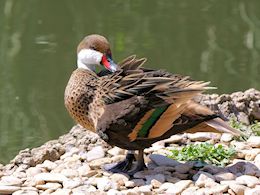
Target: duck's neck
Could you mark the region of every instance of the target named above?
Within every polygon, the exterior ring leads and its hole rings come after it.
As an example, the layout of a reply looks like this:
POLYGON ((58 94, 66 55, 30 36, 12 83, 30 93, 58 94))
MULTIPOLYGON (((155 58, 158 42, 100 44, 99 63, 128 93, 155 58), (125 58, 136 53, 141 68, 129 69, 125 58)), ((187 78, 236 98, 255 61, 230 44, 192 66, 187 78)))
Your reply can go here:
POLYGON ((85 64, 80 61, 82 60, 77 60, 77 67, 80 68, 94 72, 96 72, 96 65, 94 64, 85 64))

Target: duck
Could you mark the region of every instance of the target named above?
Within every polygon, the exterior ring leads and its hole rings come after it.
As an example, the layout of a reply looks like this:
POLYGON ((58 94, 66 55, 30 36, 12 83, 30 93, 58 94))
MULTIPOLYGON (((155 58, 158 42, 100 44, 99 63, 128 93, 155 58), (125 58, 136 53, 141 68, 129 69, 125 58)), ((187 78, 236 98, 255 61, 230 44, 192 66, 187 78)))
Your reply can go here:
POLYGON ((147 58, 137 58, 136 55, 132 55, 117 63, 112 60, 112 54, 108 40, 103 36, 97 34, 93 34, 85 37, 79 44, 77 48, 77 69, 73 71, 66 87, 64 97, 65 107, 74 121, 82 126, 86 129, 98 134, 104 141, 111 145, 127 150, 126 158, 107 170, 116 173, 125 173, 132 175, 146 168, 144 157, 144 149, 149 147, 154 143, 161 140, 166 139, 173 135, 181 133, 210 132, 229 133, 239 137, 242 133, 240 131, 231 127, 215 113, 208 108, 198 103, 193 100, 206 90, 211 88, 208 82, 194 80, 189 77, 178 74, 173 74, 163 70, 157 70, 143 67, 147 58), (97 65, 105 68, 98 72, 96 69, 97 65), (134 153, 138 151, 137 157, 134 153))

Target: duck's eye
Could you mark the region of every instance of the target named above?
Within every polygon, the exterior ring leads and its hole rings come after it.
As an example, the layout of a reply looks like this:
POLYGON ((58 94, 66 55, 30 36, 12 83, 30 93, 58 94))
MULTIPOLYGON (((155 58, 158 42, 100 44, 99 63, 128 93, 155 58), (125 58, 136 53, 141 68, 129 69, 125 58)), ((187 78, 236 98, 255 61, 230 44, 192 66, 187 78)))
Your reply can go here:
POLYGON ((90 46, 90 49, 95 50, 96 50, 98 49, 94 46, 90 46))

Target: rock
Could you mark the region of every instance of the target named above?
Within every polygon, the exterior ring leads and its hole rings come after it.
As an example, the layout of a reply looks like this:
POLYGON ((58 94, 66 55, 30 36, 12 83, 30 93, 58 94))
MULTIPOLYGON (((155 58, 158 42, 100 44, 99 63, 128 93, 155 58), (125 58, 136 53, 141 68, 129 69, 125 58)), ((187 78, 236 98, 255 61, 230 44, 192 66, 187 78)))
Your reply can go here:
POLYGON ((149 185, 145 185, 143 186, 138 187, 138 191, 140 194, 147 195, 152 195, 151 189, 153 188, 149 185))
POLYGON ((226 172, 221 172, 214 175, 214 176, 217 182, 219 182, 225 180, 235 180, 236 176, 232 173, 226 172))
POLYGON ((126 154, 125 153, 125 150, 118 147, 114 147, 106 152, 109 152, 107 153, 113 156, 122 155, 126 154))
POLYGON ((209 183, 214 182, 215 182, 215 180, 214 176, 208 173, 204 172, 200 172, 202 171, 199 172, 195 175, 193 176, 193 180, 196 180, 195 185, 199 187, 203 187, 209 183))
POLYGON ((188 172, 192 167, 193 166, 187 163, 184 164, 180 164, 176 166, 175 165, 175 170, 179 173, 183 174, 188 173, 188 172))
POLYGON ((236 195, 244 195, 244 191, 248 188, 246 186, 237 184, 233 183, 235 184, 230 184, 229 187, 231 189, 234 191, 236 195))
POLYGON ((79 180, 81 179, 73 180, 69 179, 71 180, 67 180, 63 181, 63 188, 70 189, 76 188, 77 187, 81 185, 83 183, 79 180))
POLYGON ((198 188, 199 190, 199 187, 195 186, 191 186, 193 187, 189 187, 182 192, 181 195, 188 195, 197 194, 195 193, 198 188))
POLYGON ((133 176, 135 178, 139 178, 143 179, 148 175, 152 175, 157 174, 155 171, 151 170, 143 170, 145 171, 140 171, 135 173, 133 176))
POLYGON ((241 151, 244 155, 245 160, 249 161, 253 161, 258 154, 260 154, 260 148, 252 148, 254 149, 246 150, 241 150, 240 153, 241 151))
POLYGON ((108 191, 108 190, 113 188, 114 186, 114 184, 110 179, 106 178, 98 178, 97 184, 97 188, 102 191, 108 191))
POLYGON ((221 137, 220 141, 223 142, 229 142, 235 137, 231 134, 227 133, 223 133, 221 136, 221 137))
POLYGON ((117 190, 113 189, 111 189, 105 194, 110 195, 121 195, 122 193, 117 190))
POLYGON ((74 194, 77 195, 84 195, 93 193, 94 194, 97 190, 94 186, 90 185, 83 185, 81 186, 80 186, 76 188, 75 188, 72 190, 73 194, 74 195, 74 194))
POLYGON ((247 141, 247 142, 251 147, 255 147, 256 148, 260 147, 260 136, 253 136, 249 137, 249 139, 247 141))
POLYGON ((173 172, 171 176, 174 177, 184 180, 188 178, 189 174, 184 174, 176 172, 174 172, 174 174, 173 172))
POLYGON ((149 157, 153 162, 159 166, 175 166, 181 164, 178 161, 174 160, 162 155, 158 154, 151 154, 149 157))
POLYGON ((161 183, 164 183, 165 182, 165 178, 164 174, 157 174, 153 175, 149 175, 145 176, 146 182, 147 184, 151 184, 152 179, 153 180, 156 180, 161 183))
POLYGON ((173 177, 169 175, 166 175, 166 181, 171 183, 175 183, 181 180, 182 179, 176 178, 178 177, 173 177))
POLYGON ((259 171, 258 167, 257 167, 253 164, 248 162, 248 163, 245 164, 244 169, 245 167, 244 174, 247 175, 255 176, 259 171))
POLYGON ((162 184, 159 189, 161 191, 165 191, 169 189, 174 187, 174 184, 172 183, 166 182, 162 184))
POLYGON ((45 183, 47 184, 40 185, 36 185, 36 188, 40 190, 45 190, 50 189, 55 190, 62 187, 63 186, 59 183, 45 183))
POLYGON ((69 178, 67 178, 67 177, 61 174, 55 173, 41 173, 39 174, 34 177, 37 183, 38 182, 42 181, 49 182, 56 182, 61 183, 69 178))
POLYGON ((69 178, 73 178, 78 176, 78 171, 73 169, 65 169, 61 171, 61 174, 69 178))
POLYGON ((37 165, 37 167, 44 168, 49 171, 50 171, 56 168, 57 166, 57 164, 49 160, 45 160, 42 164, 37 165))
POLYGON ((216 186, 211 186, 213 187, 209 188, 208 193, 211 194, 223 194, 223 193, 228 191, 228 185, 214 185, 216 186))
POLYGON ((200 171, 207 172, 214 175, 215 174, 220 173, 218 172, 223 172, 226 170, 224 168, 211 165, 208 165, 204 166, 204 167, 200 169, 200 171))
POLYGON ((14 195, 38 195, 38 192, 37 191, 29 190, 17 190, 19 191, 15 191, 15 192, 11 194, 14 195))
POLYGON ((227 166, 227 170, 232 173, 236 175, 238 173, 242 173, 243 175, 245 168, 246 162, 238 162, 234 164, 232 164, 227 166))
POLYGON ((260 154, 259 154, 255 157, 254 161, 255 165, 259 168, 257 169, 260 169, 260 154))
POLYGON ((245 190, 245 195, 259 195, 260 193, 260 188, 255 188, 253 189, 249 189, 245 190))
POLYGON ((110 176, 110 179, 113 179, 111 180, 119 184, 119 186, 121 186, 125 185, 125 182, 129 181, 129 176, 127 175, 117 173, 113 174, 110 176))
POLYGON ((12 176, 4 176, 1 178, 0 185, 5 186, 9 186, 7 185, 12 186, 21 186, 23 182, 22 181, 22 180, 16 177, 12 176))
POLYGON ((104 150, 102 146, 96 146, 87 153, 87 161, 90 161, 102 158, 106 155, 105 154, 104 150))
POLYGON ((248 144, 244 142, 232 141, 230 144, 235 147, 236 151, 237 150, 252 149, 251 148, 248 144))
POLYGON ((190 180, 183 180, 178 182, 174 184, 172 185, 174 186, 169 187, 166 191, 166 193, 169 193, 178 194, 185 190, 187 188, 192 184, 192 181, 190 180))
POLYGON ((175 170, 175 168, 171 166, 157 166, 152 170, 158 173, 167 172, 165 171, 170 172, 176 171, 175 170))
POLYGON ((0 194, 11 194, 16 191, 20 190, 21 188, 17 186, 8 186, 0 185, 0 194))
POLYGON ((142 179, 133 179, 129 181, 127 181, 125 182, 125 186, 130 188, 131 187, 137 187, 145 185, 145 181, 142 179))
POLYGON ((89 170, 91 171, 87 171, 84 175, 81 176, 87 177, 91 177, 97 174, 98 174, 97 170, 89 170))
POLYGON ((165 143, 177 143, 182 142, 183 138, 183 135, 179 134, 175 135, 173 135, 169 138, 162 141, 165 143))
POLYGON ((88 164, 84 163, 86 164, 84 164, 77 169, 79 176, 83 177, 87 174, 86 173, 90 171, 91 169, 88 164))
POLYGON ((58 189, 54 192, 50 194, 53 195, 70 195, 71 194, 71 190, 69 189, 58 189))
POLYGON ((260 180, 254 176, 244 175, 241 176, 236 178, 236 181, 237 183, 246 185, 251 188, 255 187, 255 186, 260 184, 260 180))
POLYGON ((201 142, 209 140, 219 140, 221 136, 220 134, 216 133, 200 132, 196 132, 198 133, 188 134, 188 138, 192 141, 197 141, 201 142))
POLYGON ((90 169, 95 169, 99 168, 103 165, 108 164, 112 162, 111 158, 105 157, 106 158, 101 158, 94 160, 92 160, 89 164, 89 166, 92 168, 90 169))

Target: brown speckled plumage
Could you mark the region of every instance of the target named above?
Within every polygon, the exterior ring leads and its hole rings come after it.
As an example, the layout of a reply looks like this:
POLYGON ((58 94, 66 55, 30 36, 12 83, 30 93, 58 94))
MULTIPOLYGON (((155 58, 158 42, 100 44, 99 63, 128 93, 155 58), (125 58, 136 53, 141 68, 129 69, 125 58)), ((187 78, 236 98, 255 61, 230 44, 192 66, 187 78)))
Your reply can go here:
MULTIPOLYGON (((193 102, 193 98, 202 92, 207 88, 208 83, 200 81, 196 81, 184 76, 169 73, 165 71, 159 70, 144 69, 142 66, 147 59, 138 59, 134 56, 130 56, 120 63, 121 69, 113 73, 103 71, 98 74, 86 69, 77 69, 72 74, 65 91, 65 106, 74 120, 85 128, 97 133, 110 144, 129 150, 139 150, 142 156, 142 150, 158 140, 165 139, 174 134, 186 131, 196 132, 202 127, 210 131, 216 131, 216 127, 220 127, 219 131, 239 134, 240 132, 229 127, 211 111, 207 108, 193 102), (146 134, 140 134, 145 123, 153 113, 157 112, 158 109, 164 108, 165 109, 154 122, 146 134), (151 128, 156 126, 156 129, 151 128)), ((92 36, 91 39, 85 38, 78 48, 78 51, 83 48, 95 48, 104 53, 111 55, 108 42, 99 37, 95 40, 92 36)), ((139 164, 143 164, 143 158, 140 157, 139 164)))

